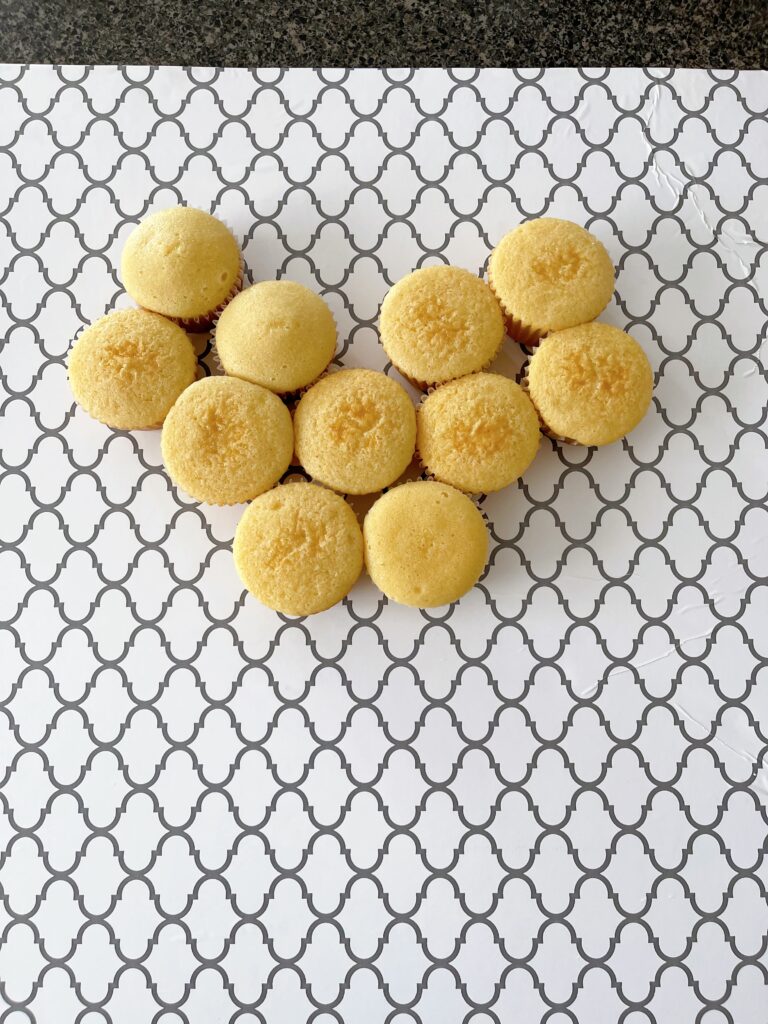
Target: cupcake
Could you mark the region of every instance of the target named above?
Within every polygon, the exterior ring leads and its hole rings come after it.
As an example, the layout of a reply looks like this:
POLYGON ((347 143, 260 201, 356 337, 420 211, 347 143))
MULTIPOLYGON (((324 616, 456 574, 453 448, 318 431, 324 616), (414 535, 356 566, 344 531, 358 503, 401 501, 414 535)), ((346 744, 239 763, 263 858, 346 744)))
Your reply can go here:
POLYGON ((310 615, 327 609, 347 595, 360 575, 363 563, 363 545, 361 531, 354 513, 342 497, 322 487, 307 482, 291 482, 275 488, 255 499, 246 510, 237 527, 233 548, 235 564, 239 577, 249 592, 266 606, 288 615, 310 615))
POLYGON ((499 305, 486 283, 468 270, 447 266, 437 266, 417 270, 399 281, 388 293, 381 307, 380 330, 382 344, 393 366, 416 386, 423 388, 477 371, 488 365, 498 353, 504 338, 503 319, 499 305))
POLYGON ((413 404, 403 388, 383 373, 367 369, 346 369, 328 375, 309 388, 299 402, 294 415, 295 449, 299 462, 315 480, 341 492, 355 495, 375 492, 393 483, 408 466, 413 456, 416 436, 416 418, 413 404))
POLYGON ((332 358, 336 347, 336 327, 331 311, 321 297, 302 285, 291 281, 281 280, 261 282, 243 291, 226 307, 216 325, 215 341, 219 362, 226 373, 260 385, 280 394, 295 392, 313 382, 325 369, 332 358))
POLYGON ((418 411, 417 447, 421 461, 427 472, 437 479, 466 492, 490 492, 502 489, 521 476, 533 460, 540 442, 539 420, 533 405, 523 389, 514 381, 497 374, 483 372, 464 377, 441 385, 424 399, 418 411))
POLYGON ((130 430, 159 427, 177 398, 194 381, 197 365, 196 355, 190 340, 181 328, 158 315, 144 310, 129 309, 109 313, 84 330, 72 348, 68 363, 69 381, 75 400, 94 418, 114 428, 130 430))
POLYGON ((363 530, 366 566, 374 583, 392 600, 402 604, 424 608, 440 606, 456 601, 476 583, 485 568, 488 551, 488 535, 482 515, 470 498, 448 485, 431 481, 415 481, 394 487, 377 500, 365 517, 363 530))
POLYGON ((207 330, 223 307, 239 289, 242 281, 242 269, 240 249, 233 235, 222 222, 202 210, 179 206, 147 216, 128 236, 122 255, 122 277, 127 292, 140 306, 168 317, 190 330, 207 330))
POLYGON ((552 333, 538 346, 527 367, 525 385, 546 432, 558 439, 590 446, 609 444, 626 435, 642 420, 652 400, 653 372, 648 359, 640 345, 630 336, 614 326, 595 322, 552 333))
POLYGON ((522 343, 531 345, 550 332, 564 329, 594 320, 609 303, 614 290, 614 268, 608 253, 600 241, 584 228, 570 221, 551 218, 540 218, 522 224, 504 236, 491 254, 488 265, 488 280, 503 310, 509 336, 522 343))
POLYGON ((277 396, 258 386, 229 377, 209 377, 196 382, 183 393, 168 414, 162 431, 161 446, 166 468, 173 482, 198 501, 219 505, 228 505, 248 501, 273 486, 289 466, 293 452, 293 429, 289 411, 277 396))

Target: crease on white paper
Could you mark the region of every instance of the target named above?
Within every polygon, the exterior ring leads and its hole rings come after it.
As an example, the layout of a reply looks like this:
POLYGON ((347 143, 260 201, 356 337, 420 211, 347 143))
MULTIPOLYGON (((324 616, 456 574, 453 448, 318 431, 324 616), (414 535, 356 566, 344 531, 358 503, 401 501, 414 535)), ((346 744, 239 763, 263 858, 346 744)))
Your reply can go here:
MULTIPOLYGON (((630 673, 633 669, 638 670, 667 659, 686 644, 693 641, 710 637, 715 627, 700 634, 673 641, 660 653, 641 661, 634 661, 629 665, 616 667, 610 670, 609 677, 630 673)), ((581 698, 588 698, 596 694, 599 684, 596 682, 577 694, 581 698)))
MULTIPOLYGON (((705 632, 681 639, 674 640, 660 653, 641 661, 633 661, 630 666, 618 666, 610 672, 609 677, 628 673, 633 669, 638 670, 667 659, 688 643, 710 637, 714 628, 705 632)), ((757 769, 755 773, 754 785, 768 793, 768 769, 764 763, 747 750, 726 742, 716 731, 708 741, 718 745, 734 754, 749 765, 753 769, 757 769)), ((678 700, 670 699, 669 704, 684 718, 699 727, 704 734, 709 734, 712 727, 707 725, 678 700)), ((596 682, 577 695, 582 698, 589 698, 597 693, 599 683, 596 682)))
MULTIPOLYGON (((716 731, 708 741, 726 749, 757 770, 755 780, 755 784, 768 792, 765 766, 756 756, 747 750, 741 749, 725 741, 716 731)), ((707 726, 703 721, 699 719, 681 703, 676 700, 670 699, 669 703, 680 715, 700 728, 705 735, 709 734, 712 726, 707 726)))
POLYGON ((744 250, 757 249, 756 243, 747 235, 737 238, 728 232, 718 229, 717 224, 710 220, 699 199, 696 191, 693 187, 685 188, 686 184, 681 178, 664 169, 659 159, 659 153, 653 140, 652 123, 654 116, 658 116, 661 107, 662 87, 660 83, 655 83, 650 90, 648 110, 646 116, 640 111, 639 116, 644 128, 643 134, 649 149, 650 169, 660 187, 666 187, 676 200, 682 198, 688 201, 698 219, 707 231, 729 256, 734 257, 745 275, 750 274, 752 261, 746 261, 743 254, 744 250))

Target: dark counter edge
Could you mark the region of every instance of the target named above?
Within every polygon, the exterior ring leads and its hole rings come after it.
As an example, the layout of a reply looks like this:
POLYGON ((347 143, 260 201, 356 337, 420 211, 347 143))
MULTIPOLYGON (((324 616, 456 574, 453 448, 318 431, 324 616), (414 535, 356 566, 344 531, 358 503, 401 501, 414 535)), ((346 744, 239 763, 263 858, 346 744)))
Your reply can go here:
POLYGON ((91 0, 87 2, 0 0, 0 62, 75 64, 156 64, 252 67, 257 66, 659 66, 721 68, 764 68, 768 62, 768 0, 670 0, 665 4, 641 0, 551 0, 506 2, 454 0, 324 0, 278 3, 247 0, 238 4, 181 0, 91 0))

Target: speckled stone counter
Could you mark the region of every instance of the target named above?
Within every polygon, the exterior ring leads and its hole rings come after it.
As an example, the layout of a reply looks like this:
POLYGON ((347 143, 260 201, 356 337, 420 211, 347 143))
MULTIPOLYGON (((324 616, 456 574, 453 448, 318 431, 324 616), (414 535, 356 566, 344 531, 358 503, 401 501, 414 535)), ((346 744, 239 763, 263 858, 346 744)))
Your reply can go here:
POLYGON ((593 66, 670 65, 684 67, 764 68, 768 60, 768 6, 764 0, 685 0, 670 4, 631 0, 483 2, 460 0, 399 0, 383 3, 324 0, 320 3, 294 2, 191 3, 186 0, 154 0, 148 4, 123 0, 70 3, 0 0, 0 60, 51 63, 113 63, 240 66, 291 65, 424 65, 593 66))

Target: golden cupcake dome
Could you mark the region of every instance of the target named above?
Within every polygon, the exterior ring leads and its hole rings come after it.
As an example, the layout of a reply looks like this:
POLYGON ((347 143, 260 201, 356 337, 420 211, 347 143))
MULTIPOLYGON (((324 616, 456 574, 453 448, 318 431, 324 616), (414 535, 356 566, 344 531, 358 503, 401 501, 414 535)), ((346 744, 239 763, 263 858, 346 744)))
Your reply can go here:
POLYGON ((395 486, 377 500, 365 517, 363 529, 366 567, 374 583, 391 600, 406 605, 425 608, 441 606, 456 601, 476 583, 484 570, 488 553, 488 533, 481 513, 469 497, 449 485, 432 481, 416 481, 395 486))
POLYGON ((443 384, 425 398, 418 409, 417 447, 422 464, 432 476, 465 492, 476 493, 497 491, 509 485, 523 474, 535 457, 541 438, 538 416, 527 394, 516 382, 498 374, 481 372, 443 384))
POLYGON ((492 252, 488 265, 488 281, 503 310, 509 335, 519 341, 532 343, 549 333, 592 321, 601 313, 611 299, 614 288, 614 267, 606 249, 598 239, 583 227, 567 220, 552 218, 539 218, 522 224, 504 236, 492 252))
POLYGON ((149 215, 129 234, 124 247, 121 265, 122 279, 127 292, 140 306, 185 323, 190 328, 206 329, 222 305, 236 292, 241 280, 241 256, 238 244, 231 232, 220 220, 200 209, 178 206, 149 215))
POLYGON ((334 355, 336 344, 336 326, 330 309, 321 297, 301 284, 286 280, 260 282, 244 290, 225 308, 216 325, 215 340, 218 357, 226 373, 260 385, 280 394, 295 392, 312 383, 325 369, 334 355))
POLYGON ((310 615, 327 609, 342 599, 351 589, 361 573, 363 564, 363 539, 355 514, 342 497, 320 486, 304 482, 291 482, 275 488, 255 499, 247 508, 237 527, 233 548, 236 569, 243 584, 251 594, 268 607, 288 615, 310 615))
POLYGON ((195 383, 182 394, 166 418, 161 439, 162 452, 166 468, 174 483, 198 501, 219 505, 229 505, 251 500, 274 485, 289 466, 293 453, 293 429, 289 411, 280 399, 268 390, 238 379, 226 377, 209 377, 195 383))
POLYGON ((450 266, 435 266, 414 271, 392 287, 383 301, 380 316, 380 333, 382 345, 395 368, 417 386, 425 387, 481 370, 493 360, 503 343, 504 325, 499 304, 487 284, 470 271, 450 266))
POLYGON ((109 313, 84 330, 73 346, 68 362, 69 382, 76 401, 94 418, 116 429, 146 429, 160 426, 176 399, 194 381, 197 365, 196 355, 190 340, 181 328, 160 316, 144 310, 128 309, 109 313))
POLYGON ((368 369, 354 368, 331 373, 314 384, 299 401, 294 417, 295 445, 298 460, 313 479, 343 493, 359 495, 374 492, 390 485, 403 473, 413 457, 416 434, 416 415, 411 399, 402 387, 383 373, 368 369))
POLYGON ((629 433, 643 418, 652 401, 653 371, 644 350, 631 336, 611 325, 594 322, 551 334, 540 343, 528 364, 526 384, 529 395, 547 432, 559 438, 590 446, 608 445, 629 433))

